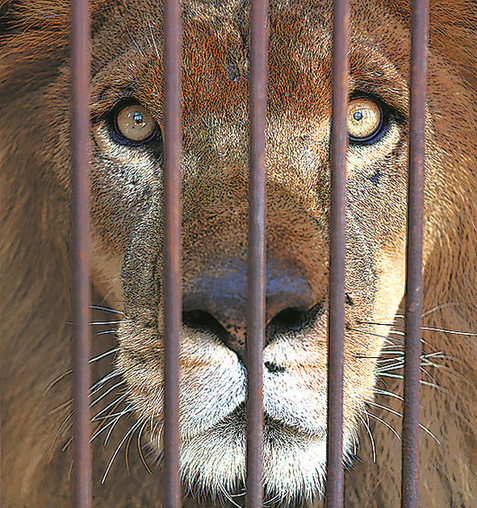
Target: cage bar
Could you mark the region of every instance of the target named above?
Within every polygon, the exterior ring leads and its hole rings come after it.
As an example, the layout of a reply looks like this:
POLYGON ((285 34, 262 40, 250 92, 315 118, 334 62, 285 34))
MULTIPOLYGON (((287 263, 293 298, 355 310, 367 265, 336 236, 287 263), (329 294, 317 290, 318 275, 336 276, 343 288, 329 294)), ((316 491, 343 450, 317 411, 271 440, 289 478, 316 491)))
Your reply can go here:
POLYGON ((164 94, 165 106, 164 123, 165 129, 164 158, 164 264, 163 269, 164 351, 164 472, 165 479, 164 490, 164 505, 171 508, 180 508, 181 502, 179 469, 180 449, 179 420, 179 367, 180 335, 182 323, 181 226, 181 173, 180 166, 182 139, 181 130, 181 9, 179 0, 164 0, 164 94))
POLYGON ((328 507, 337 508, 343 506, 343 467, 342 463, 343 443, 343 399, 345 300, 345 200, 346 178, 346 156, 348 145, 347 115, 348 111, 348 69, 349 25, 350 9, 349 0, 334 0, 333 10, 332 91, 333 89, 331 137, 330 143, 331 201, 329 229, 330 249, 329 300, 328 359, 327 447, 327 468, 326 501, 328 507))
POLYGON ((89 99, 90 51, 89 4, 88 0, 73 0, 71 7, 71 72, 72 108, 71 131, 72 167, 72 305, 73 320, 72 343, 73 383, 73 502, 76 508, 90 508, 92 504, 92 483, 90 437, 91 435, 89 401, 90 375, 89 361, 90 357, 90 243, 89 194, 90 190, 89 171, 89 99))
POLYGON ((422 285, 422 260, 424 205, 424 178, 427 66, 429 7, 429 0, 413 0, 411 16, 411 74, 409 166, 408 201, 408 217, 406 279, 406 311, 404 387, 404 400, 402 438, 402 508, 417 507, 418 499, 419 426, 420 357, 422 352, 421 335, 423 290, 422 285))
POLYGON ((268 61, 268 33, 267 24, 268 0, 253 0, 251 11, 251 46, 250 115, 250 160, 249 193, 247 299, 247 367, 248 371, 247 414, 247 476, 246 480, 247 494, 246 505, 250 508, 257 508, 263 506, 263 488, 262 484, 263 468, 263 355, 265 324, 265 286, 266 264, 265 216, 266 202, 265 192, 266 182, 265 162, 268 61))

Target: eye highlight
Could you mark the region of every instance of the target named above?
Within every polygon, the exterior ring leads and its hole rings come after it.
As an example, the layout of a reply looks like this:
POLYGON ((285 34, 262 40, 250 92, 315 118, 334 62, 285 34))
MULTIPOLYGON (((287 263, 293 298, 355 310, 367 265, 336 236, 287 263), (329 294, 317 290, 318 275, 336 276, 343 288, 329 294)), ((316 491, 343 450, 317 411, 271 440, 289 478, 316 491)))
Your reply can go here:
POLYGON ((126 104, 119 107, 114 111, 110 127, 112 137, 117 142, 124 145, 133 146, 141 146, 151 141, 160 135, 160 127, 156 121, 146 108, 139 104, 126 104))
POLYGON ((384 117, 382 108, 374 101, 368 98, 356 98, 349 101, 348 114, 348 129, 350 140, 357 143, 363 142, 368 143, 377 141, 385 129, 384 117))

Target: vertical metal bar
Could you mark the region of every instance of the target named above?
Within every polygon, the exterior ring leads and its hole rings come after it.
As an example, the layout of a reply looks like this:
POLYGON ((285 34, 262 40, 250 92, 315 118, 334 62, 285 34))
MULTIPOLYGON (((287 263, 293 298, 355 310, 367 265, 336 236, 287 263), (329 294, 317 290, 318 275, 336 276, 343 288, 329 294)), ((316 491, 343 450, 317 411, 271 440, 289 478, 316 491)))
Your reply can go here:
POLYGON ((330 149, 331 183, 331 204, 329 230, 330 244, 329 312, 328 349, 327 468, 326 500, 327 506, 335 508, 343 506, 343 467, 342 463, 343 443, 342 427, 343 413, 343 370, 345 311, 345 199, 346 177, 346 156, 348 145, 348 129, 347 125, 348 107, 348 71, 349 21, 350 11, 349 0, 335 0, 333 11, 333 32, 332 83, 333 96, 332 103, 332 120, 330 149))
POLYGON ((250 92, 250 154, 248 244, 247 303, 247 358, 248 380, 247 407, 247 498, 246 503, 248 508, 263 507, 263 489, 262 485, 263 467, 263 357, 265 318, 265 274, 266 270, 265 223, 265 210, 266 206, 265 189, 266 182, 265 165, 265 138, 267 105, 268 47, 268 33, 267 24, 268 0, 253 0, 251 11, 251 69, 250 92))
POLYGON ((427 69, 428 29, 429 17, 428 10, 429 4, 428 0, 413 0, 411 18, 411 79, 409 170, 408 199, 408 222, 407 245, 405 364, 404 373, 404 401, 402 443, 402 508, 417 507, 418 500, 419 420, 420 357, 422 352, 421 335, 422 301, 423 296, 422 283, 422 259, 424 204, 424 175, 425 141, 427 69))
POLYGON ((164 263, 163 291, 164 305, 164 381, 165 385, 164 400, 164 472, 165 476, 164 505, 170 508, 179 508, 181 504, 179 469, 180 451, 179 418, 179 366, 180 336, 182 321, 181 252, 181 176, 180 164, 182 142, 181 130, 181 9, 179 0, 165 0, 163 29, 164 35, 164 57, 165 135, 164 154, 165 158, 164 175, 164 263))
POLYGON ((90 333, 89 328, 90 306, 90 273, 89 189, 89 99, 90 56, 89 25, 89 0, 73 0, 71 5, 72 25, 71 37, 72 93, 72 122, 71 126, 72 158, 72 286, 73 335, 72 340, 73 370, 73 407, 74 413, 73 438, 73 494, 74 506, 80 508, 92 507, 91 467, 89 391, 90 383, 89 361, 90 357, 90 333))

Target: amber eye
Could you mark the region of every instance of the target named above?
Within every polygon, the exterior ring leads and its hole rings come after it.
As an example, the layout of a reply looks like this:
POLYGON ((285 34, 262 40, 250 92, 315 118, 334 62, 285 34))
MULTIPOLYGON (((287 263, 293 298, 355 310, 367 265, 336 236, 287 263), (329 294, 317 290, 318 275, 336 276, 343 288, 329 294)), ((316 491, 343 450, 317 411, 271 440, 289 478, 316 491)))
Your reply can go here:
POLYGON ((368 142, 376 140, 382 132, 383 122, 383 113, 381 108, 377 103, 370 99, 366 98, 358 98, 350 100, 348 111, 348 128, 350 139, 356 142, 368 142))
POLYGON ((126 145, 137 146, 145 144, 155 138, 161 132, 156 121, 148 111, 142 106, 138 104, 129 104, 119 108, 114 114, 112 134, 115 141, 126 145))

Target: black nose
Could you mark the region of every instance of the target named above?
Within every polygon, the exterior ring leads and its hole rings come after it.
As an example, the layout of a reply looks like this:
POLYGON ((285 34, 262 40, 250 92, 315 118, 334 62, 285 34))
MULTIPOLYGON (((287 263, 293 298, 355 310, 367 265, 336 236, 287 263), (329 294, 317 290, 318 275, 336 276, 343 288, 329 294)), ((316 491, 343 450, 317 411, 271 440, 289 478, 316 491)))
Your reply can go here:
MULTIPOLYGON (((183 320, 185 325, 193 329, 212 333, 218 337, 244 361, 245 354, 247 265, 244 260, 234 259, 217 267, 211 268, 199 275, 186 289, 183 300, 183 320)), ((278 334, 301 330, 316 315, 319 305, 315 305, 311 288, 303 275, 295 266, 288 266, 270 259, 267 263, 266 288, 266 314, 267 330, 266 336, 268 344, 278 334)))

